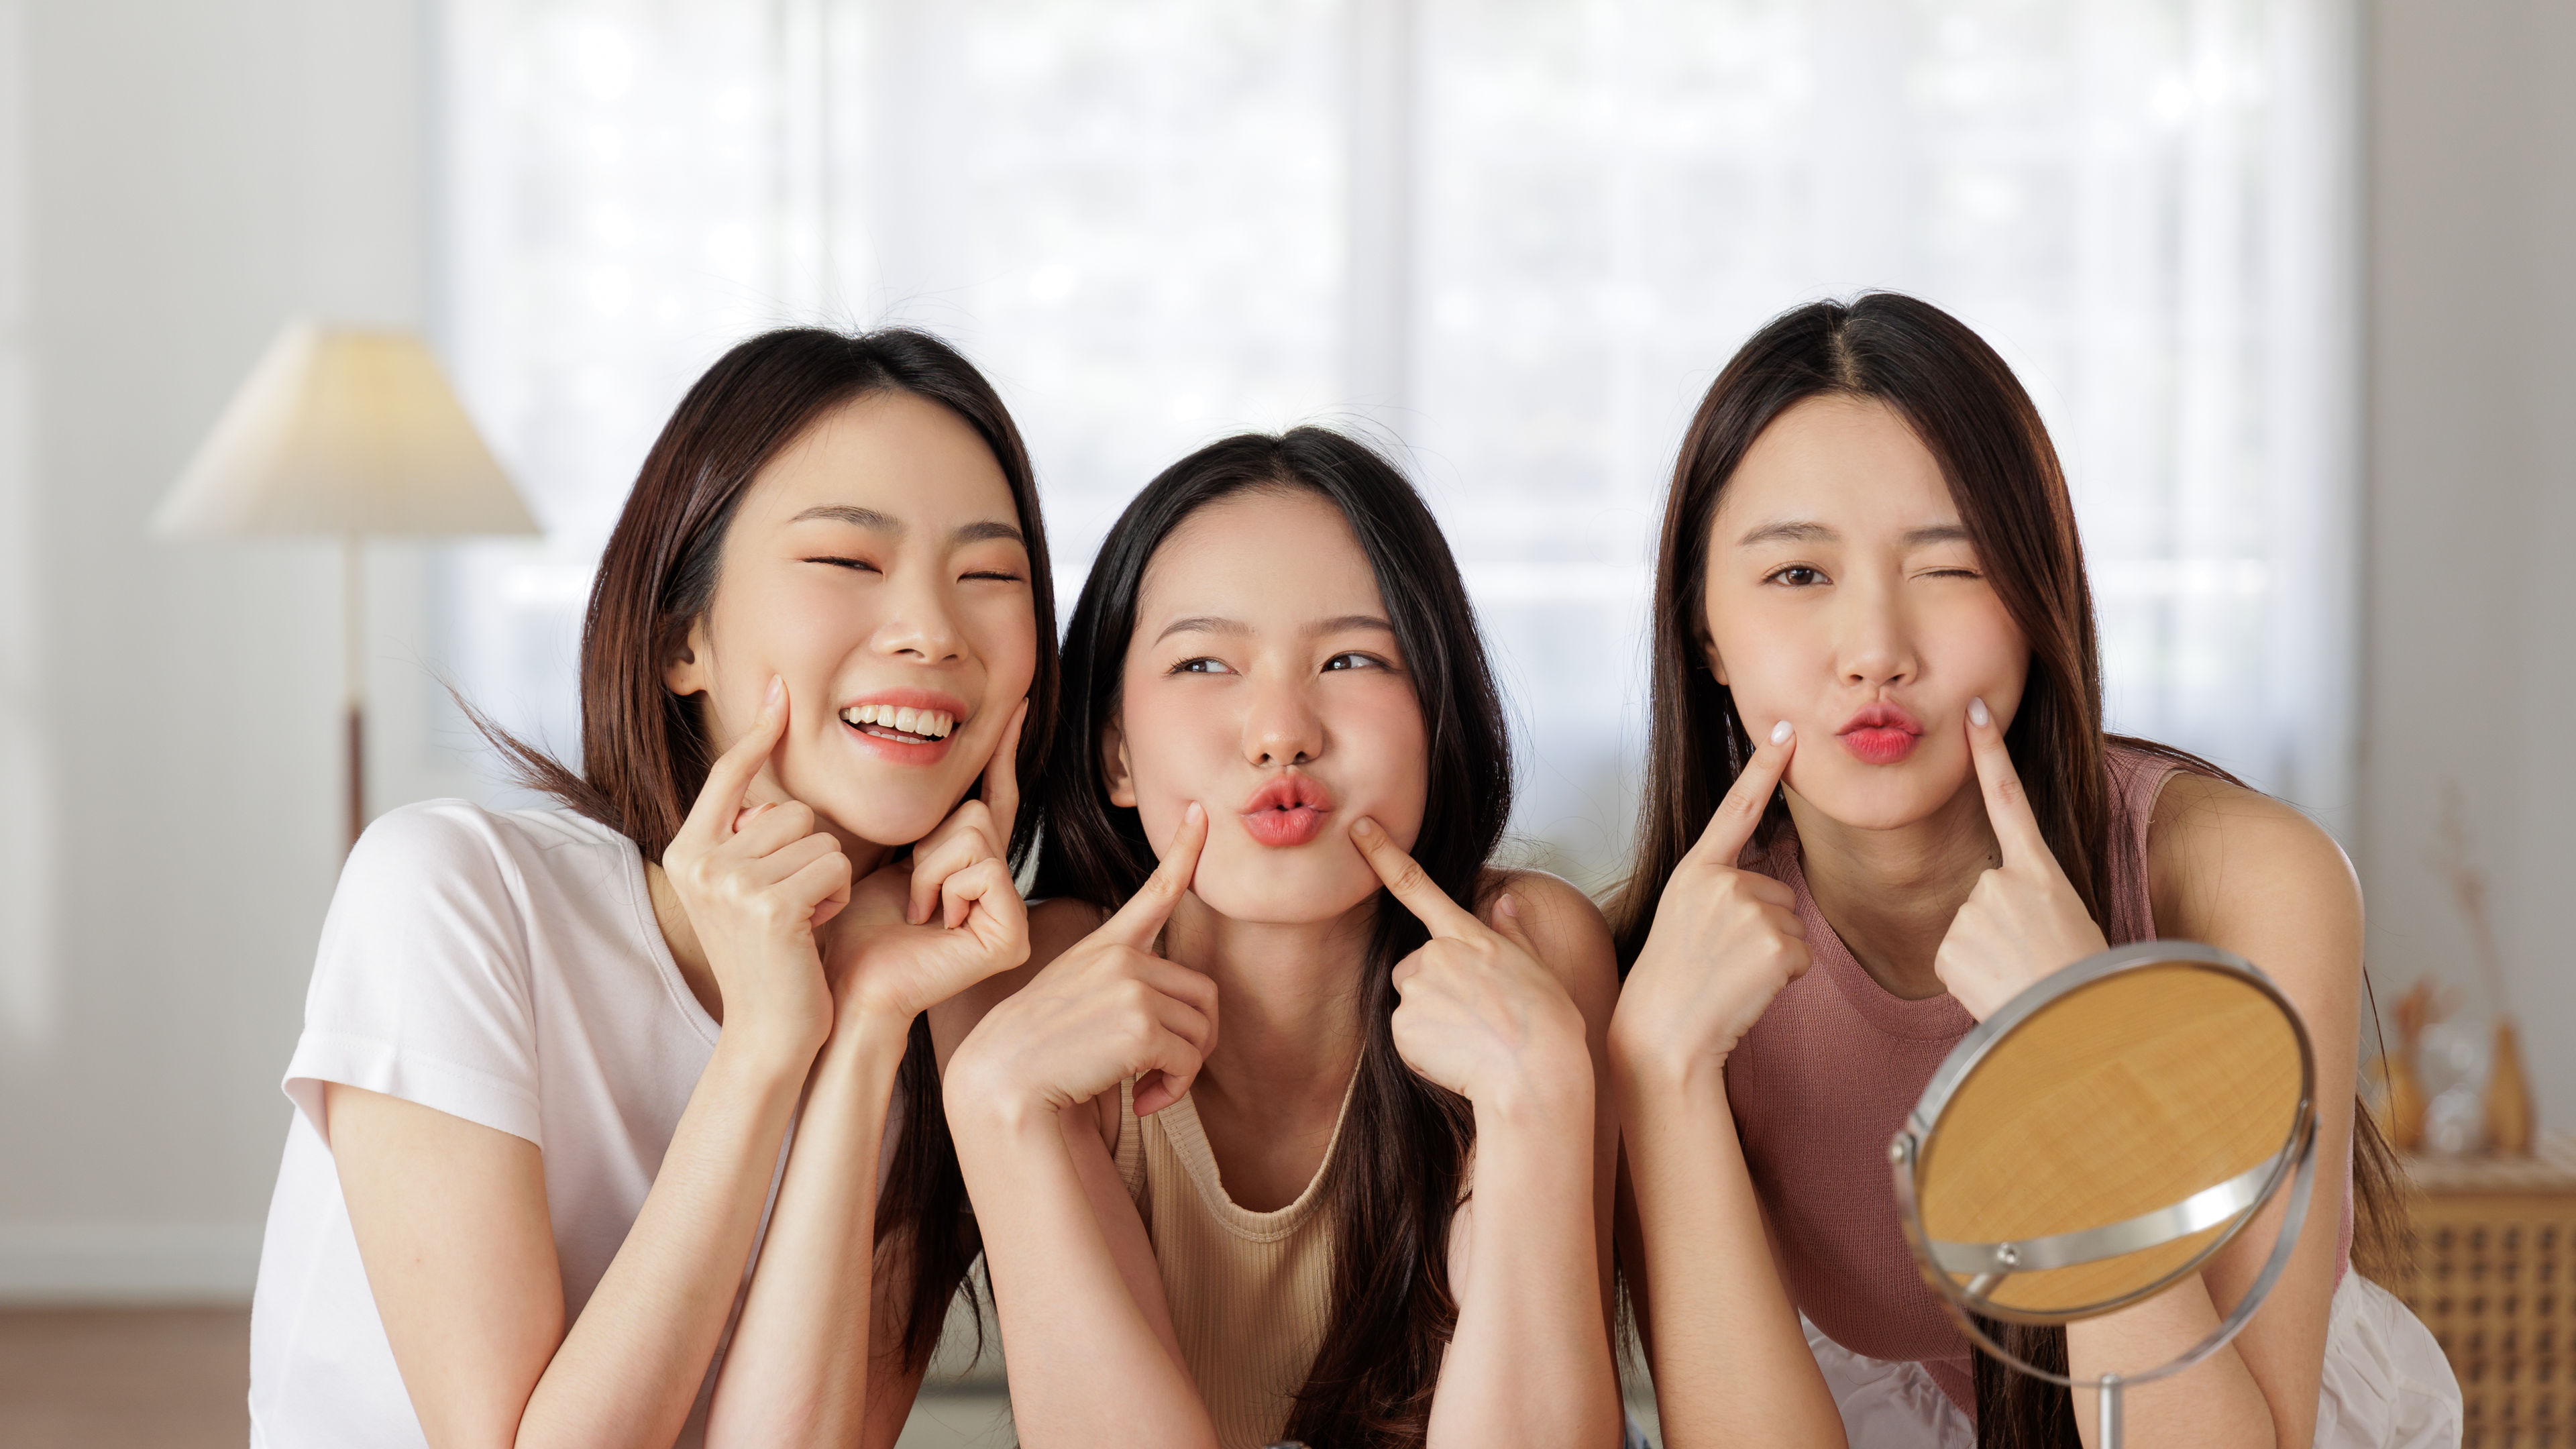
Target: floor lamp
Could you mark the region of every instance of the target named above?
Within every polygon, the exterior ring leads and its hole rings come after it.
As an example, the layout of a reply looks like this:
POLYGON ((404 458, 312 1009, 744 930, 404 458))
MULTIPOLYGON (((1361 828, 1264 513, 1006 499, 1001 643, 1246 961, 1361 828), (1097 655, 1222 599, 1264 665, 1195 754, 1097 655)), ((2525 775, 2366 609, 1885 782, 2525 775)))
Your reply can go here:
POLYGON ((352 844, 366 823, 364 784, 363 548, 372 536, 535 535, 541 530, 473 426, 423 340, 408 332, 335 328, 297 320, 279 334, 239 389, 153 519, 155 533, 181 537, 308 537, 337 539, 342 550, 348 830, 352 844))

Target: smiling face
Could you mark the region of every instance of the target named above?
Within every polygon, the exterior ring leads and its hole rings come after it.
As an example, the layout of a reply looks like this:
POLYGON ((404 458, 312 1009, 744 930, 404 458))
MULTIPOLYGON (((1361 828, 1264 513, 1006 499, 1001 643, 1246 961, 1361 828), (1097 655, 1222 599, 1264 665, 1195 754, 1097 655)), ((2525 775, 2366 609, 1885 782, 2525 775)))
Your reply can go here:
POLYGON ((1206 806, 1211 828, 1191 889, 1204 905, 1236 921, 1287 924, 1331 921, 1374 897, 1379 879, 1348 838, 1350 822, 1369 815, 1409 849, 1419 831, 1426 799, 1427 739, 1423 715, 1368 561, 1339 509, 1311 490, 1282 487, 1243 492, 1197 510, 1163 540, 1144 575, 1122 675, 1119 714, 1103 743, 1112 803, 1138 809, 1149 840, 1167 841, 1193 799, 1206 806))
POLYGON ((914 842, 934 828, 973 783, 1030 686, 1038 658, 1030 563, 1007 480, 983 438, 948 408, 907 392, 868 394, 827 413, 766 465, 744 492, 723 542, 716 593, 664 678, 674 694, 698 697, 711 740, 721 750, 752 724, 773 674, 786 682, 790 713, 785 737, 753 798, 802 800, 845 836, 889 847, 914 842))
POLYGON ((1797 404, 1763 430, 1725 486, 1708 536, 1702 647, 1756 740, 1785 718, 1799 739, 1786 779, 1790 789, 1835 821, 1861 828, 1890 829, 1926 819, 1975 783, 1963 723, 1969 701, 1980 696, 2007 725, 2018 707, 2029 670, 2029 645, 1989 583, 1935 458, 1898 413, 1874 401, 1826 395, 1797 404))

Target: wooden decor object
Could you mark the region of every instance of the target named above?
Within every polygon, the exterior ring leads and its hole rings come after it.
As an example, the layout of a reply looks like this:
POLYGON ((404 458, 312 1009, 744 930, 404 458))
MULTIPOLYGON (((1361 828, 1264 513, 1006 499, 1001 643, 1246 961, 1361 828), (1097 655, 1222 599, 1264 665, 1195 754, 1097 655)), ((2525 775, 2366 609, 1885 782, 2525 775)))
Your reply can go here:
POLYGON ((2402 1282, 2388 1284, 2426 1324, 2446 1353, 2464 1396, 2464 1449, 2576 1449, 2576 1301, 2570 1301, 2576 1262, 2576 1136, 2542 1138, 2532 1156, 2411 1157, 2405 1162, 2413 1181, 2408 1205, 2415 1254, 2402 1282))
POLYGON ((2529 1086, 2519 1051, 2516 1029, 2511 1016, 2499 1016, 2484 1103, 2484 1135, 2489 1150, 2499 1155, 2524 1156, 2531 1153, 2535 1118, 2529 1086))

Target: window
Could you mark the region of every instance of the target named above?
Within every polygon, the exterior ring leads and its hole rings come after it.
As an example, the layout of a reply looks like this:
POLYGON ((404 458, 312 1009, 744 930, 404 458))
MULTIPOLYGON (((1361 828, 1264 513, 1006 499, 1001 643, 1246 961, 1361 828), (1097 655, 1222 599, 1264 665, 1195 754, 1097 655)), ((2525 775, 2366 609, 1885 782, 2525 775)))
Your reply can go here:
POLYGON ((552 530, 543 548, 482 547, 459 556, 453 657, 470 696, 562 746, 576 739, 571 669, 588 572, 652 434, 694 374, 743 334, 786 321, 913 322, 947 334, 988 370, 1023 423, 1040 469, 1067 602, 1115 511, 1163 464, 1223 432, 1317 419, 1375 431, 1424 484, 1465 564, 1516 703, 1525 776, 1516 825, 1538 860, 1598 886, 1623 855, 1643 730, 1643 613, 1660 488, 1691 405, 1733 348, 1767 317, 1804 299, 1887 285, 1954 309, 1999 345, 2041 402, 2074 478, 2102 612, 2113 725, 2194 748, 2334 818, 2350 768, 2352 494, 2351 18, 2339 0, 1508 0, 964 0, 935 7, 808 0, 448 0, 448 333, 461 383, 552 530))

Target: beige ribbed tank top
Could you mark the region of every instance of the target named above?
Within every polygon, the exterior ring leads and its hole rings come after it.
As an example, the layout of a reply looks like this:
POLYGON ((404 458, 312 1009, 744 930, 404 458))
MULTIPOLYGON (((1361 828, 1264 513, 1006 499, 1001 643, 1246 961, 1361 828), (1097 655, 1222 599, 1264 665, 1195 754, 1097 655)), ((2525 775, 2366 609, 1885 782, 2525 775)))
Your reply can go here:
POLYGON ((1227 1194, 1192 1099, 1186 1095, 1147 1119, 1135 1117, 1132 1082, 1122 1086, 1115 1164, 1148 1232, 1182 1355, 1214 1423, 1219 1449, 1260 1449, 1281 1439, 1297 1392, 1308 1378, 1328 1322, 1331 1305, 1331 1234, 1322 1185, 1349 1109, 1348 1087, 1319 1171, 1293 1202, 1273 1212, 1241 1209, 1227 1194))

